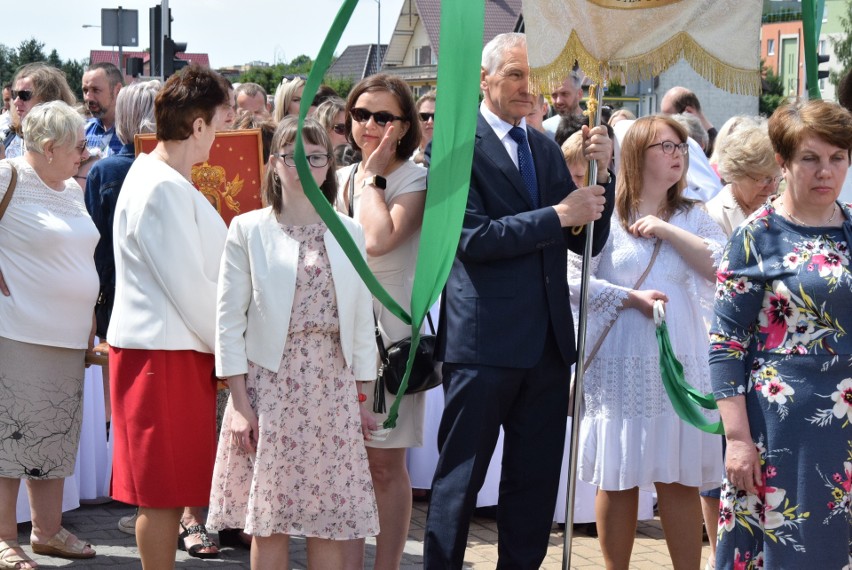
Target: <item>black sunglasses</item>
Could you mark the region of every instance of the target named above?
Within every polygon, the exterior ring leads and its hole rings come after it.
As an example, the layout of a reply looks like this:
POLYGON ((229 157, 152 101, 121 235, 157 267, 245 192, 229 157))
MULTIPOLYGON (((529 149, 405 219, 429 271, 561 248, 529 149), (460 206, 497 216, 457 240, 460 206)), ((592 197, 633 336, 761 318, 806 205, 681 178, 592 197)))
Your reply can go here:
POLYGON ((11 92, 12 100, 17 99, 15 98, 20 98, 20 100, 25 102, 30 100, 33 96, 33 90, 12 90, 11 92))
POLYGON ((429 113, 422 112, 418 113, 419 117, 422 122, 427 122, 431 119, 434 123, 434 119, 435 113, 429 113))
POLYGON ((333 125, 332 126, 332 131, 337 134, 343 136, 341 135, 345 135, 345 123, 337 123, 333 125))
POLYGON ((372 118, 379 127, 383 127, 388 123, 395 121, 393 120, 406 121, 404 117, 397 116, 387 111, 372 112, 362 108, 353 108, 350 112, 353 119, 358 122, 363 124, 368 122, 372 118))

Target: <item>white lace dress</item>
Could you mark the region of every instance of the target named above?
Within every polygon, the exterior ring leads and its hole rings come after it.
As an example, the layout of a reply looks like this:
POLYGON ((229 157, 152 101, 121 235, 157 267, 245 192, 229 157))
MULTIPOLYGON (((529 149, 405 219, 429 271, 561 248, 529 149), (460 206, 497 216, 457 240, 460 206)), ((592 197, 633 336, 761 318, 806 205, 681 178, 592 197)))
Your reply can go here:
MULTIPOLYGON (((648 266, 655 240, 632 237, 614 218, 609 240, 602 253, 593 259, 589 298, 589 315, 586 346, 589 353, 604 329, 617 316, 616 321, 584 375, 584 414, 580 429, 579 472, 581 479, 605 490, 624 490, 636 487, 652 490, 654 482, 673 483, 706 488, 718 486, 722 477, 721 437, 707 434, 681 421, 673 410, 660 378, 658 348, 653 321, 634 309, 619 310, 629 291, 648 266)), ((712 314, 713 284, 695 273, 668 242, 664 242, 656 260, 641 289, 660 290, 669 297, 666 310, 669 333, 676 356, 683 365, 687 381, 704 393, 711 392, 708 359, 708 318, 712 314)), ((669 222, 703 238, 717 266, 726 240, 720 227, 698 206, 686 212, 677 212, 669 222)), ((569 278, 574 306, 580 289, 580 259, 569 253, 569 278)), ((719 418, 714 411, 707 418, 719 418)))

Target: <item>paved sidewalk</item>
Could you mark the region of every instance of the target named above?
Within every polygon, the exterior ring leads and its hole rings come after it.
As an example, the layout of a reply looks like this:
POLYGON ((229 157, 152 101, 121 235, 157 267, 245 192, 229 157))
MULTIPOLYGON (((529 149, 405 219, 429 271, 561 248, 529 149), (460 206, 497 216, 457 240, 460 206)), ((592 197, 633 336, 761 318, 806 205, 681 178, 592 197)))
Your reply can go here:
MULTIPOLYGON (((98 553, 96 558, 83 561, 72 561, 34 555, 41 568, 98 569, 141 569, 134 537, 118 531, 116 524, 119 518, 133 512, 133 507, 115 502, 106 504, 84 506, 64 514, 63 523, 70 531, 93 544, 98 553)), ((631 569, 652 570, 671 568, 659 520, 639 522, 635 546, 633 552, 631 569)), ((465 560, 465 568, 484 570, 495 568, 497 559, 496 524, 490 519, 477 517, 472 522, 465 560)), ((176 568, 180 570, 200 568, 215 570, 222 568, 250 568, 248 549, 223 548, 219 560, 201 560, 189 557, 185 552, 178 551, 176 568)), ((428 503, 418 503, 414 505, 409 537, 401 567, 405 570, 422 568, 422 544, 428 503)), ((603 563, 597 540, 575 531, 572 555, 572 568, 603 568, 603 563)), ((561 570, 563 533, 554 525, 547 556, 541 568, 547 570, 561 570)), ((291 569, 306 569, 305 541, 295 537, 291 542, 291 569)), ((30 524, 19 524, 19 539, 26 552, 32 556, 29 546, 30 524)), ((366 556, 368 569, 373 566, 374 541, 368 541, 366 556)), ((702 554, 705 560, 710 550, 705 542, 702 554)))

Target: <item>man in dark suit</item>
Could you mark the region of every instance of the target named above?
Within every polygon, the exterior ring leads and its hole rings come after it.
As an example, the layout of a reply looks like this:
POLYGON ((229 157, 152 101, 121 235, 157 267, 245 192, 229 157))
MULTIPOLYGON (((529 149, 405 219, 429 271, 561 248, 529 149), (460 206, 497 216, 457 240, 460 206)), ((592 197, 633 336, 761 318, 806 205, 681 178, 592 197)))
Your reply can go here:
POLYGON ((477 129, 468 202, 457 255, 443 295, 437 357, 444 361, 445 408, 439 431, 440 457, 433 484, 425 538, 425 569, 462 568, 470 519, 502 424, 505 433, 498 513, 499 568, 539 568, 545 555, 554 514, 568 409, 570 366, 577 359, 567 283, 567 249, 582 253, 586 230, 576 235, 570 230, 595 220, 594 251, 600 251, 608 236, 615 184, 607 169, 613 148, 604 128, 584 129, 586 157, 599 163, 598 185, 576 190, 559 149, 547 136, 525 127, 524 117, 532 110, 525 35, 504 33, 484 46, 481 85, 484 96, 477 129))

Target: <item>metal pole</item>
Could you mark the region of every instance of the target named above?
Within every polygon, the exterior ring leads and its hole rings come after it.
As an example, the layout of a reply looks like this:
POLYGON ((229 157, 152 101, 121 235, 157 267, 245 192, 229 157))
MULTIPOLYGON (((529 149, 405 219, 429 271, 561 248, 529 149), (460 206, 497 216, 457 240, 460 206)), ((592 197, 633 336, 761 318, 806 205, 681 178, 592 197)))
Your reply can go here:
POLYGON ((378 5, 377 33, 377 40, 376 63, 376 73, 379 73, 381 69, 381 30, 380 32, 381 24, 381 0, 376 0, 378 5))
POLYGON ((165 80, 164 73, 165 68, 164 64, 165 44, 165 36, 171 36, 170 31, 170 13, 168 5, 168 0, 162 0, 161 5, 161 22, 160 55, 160 67, 158 70, 158 74, 161 80, 165 80))
POLYGON ((123 78, 125 73, 125 68, 123 60, 123 49, 122 28, 121 24, 122 20, 122 6, 119 6, 117 10, 117 26, 118 34, 117 32, 118 52, 118 67, 122 74, 123 78))
MULTIPOLYGON (((569 450, 569 471, 567 481, 565 516, 565 526, 563 546, 563 570, 569 570, 571 561, 577 466, 579 431, 583 399, 583 384, 585 357, 585 346, 588 312, 588 294, 593 244, 594 221, 586 225, 586 236, 583 259, 578 322, 577 347, 577 362, 575 366, 575 378, 572 393, 573 401, 571 438, 569 450)), ((592 123, 593 127, 601 124, 601 118, 603 91, 603 73, 600 73, 599 81, 596 87, 597 108, 592 123)), ((588 184, 597 183, 597 161, 590 161, 587 173, 588 184)))

